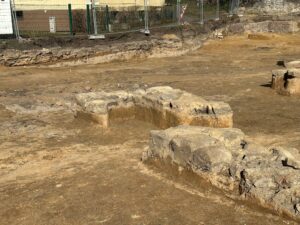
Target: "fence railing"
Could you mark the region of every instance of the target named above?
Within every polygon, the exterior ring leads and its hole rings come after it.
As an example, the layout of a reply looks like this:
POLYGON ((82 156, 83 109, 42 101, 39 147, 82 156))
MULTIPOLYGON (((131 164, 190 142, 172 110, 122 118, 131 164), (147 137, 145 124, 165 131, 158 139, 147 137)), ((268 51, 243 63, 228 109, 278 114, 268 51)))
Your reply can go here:
POLYGON ((237 5, 231 4, 238 0, 167 0, 163 4, 151 3, 151 0, 145 0, 143 4, 130 3, 126 4, 122 3, 118 4, 94 4, 80 5, 76 4, 62 5, 23 5, 21 4, 15 5, 15 13, 19 30, 21 37, 59 36, 60 35, 95 35, 111 33, 126 32, 142 31, 147 33, 149 29, 170 26, 176 26, 186 23, 198 23, 202 24, 209 20, 218 20, 221 12, 229 14, 237 5))

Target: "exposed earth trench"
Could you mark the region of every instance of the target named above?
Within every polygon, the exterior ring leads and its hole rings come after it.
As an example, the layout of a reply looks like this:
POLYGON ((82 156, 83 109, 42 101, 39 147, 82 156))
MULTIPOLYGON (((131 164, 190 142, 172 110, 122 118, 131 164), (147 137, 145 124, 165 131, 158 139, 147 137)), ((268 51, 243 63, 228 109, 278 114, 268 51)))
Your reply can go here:
POLYGON ((277 145, 300 148, 300 98, 295 96, 281 96, 270 88, 271 70, 276 68, 276 60, 292 60, 300 58, 300 34, 266 34, 250 39, 245 35, 227 37, 222 40, 207 41, 202 48, 183 56, 168 58, 137 60, 91 65, 54 68, 47 66, 0 68, 0 220, 0 224, 206 224, 298 224, 297 222, 275 214, 248 201, 233 200, 224 193, 192 174, 165 163, 144 164, 140 160, 142 152, 148 145, 149 131, 157 128, 148 123, 132 120, 120 123, 116 121, 106 130, 83 118, 74 118, 75 94, 84 92, 100 90, 111 91, 165 85, 184 90, 203 97, 208 100, 220 100, 229 103, 234 112, 234 127, 240 128, 252 139, 267 147, 277 145))

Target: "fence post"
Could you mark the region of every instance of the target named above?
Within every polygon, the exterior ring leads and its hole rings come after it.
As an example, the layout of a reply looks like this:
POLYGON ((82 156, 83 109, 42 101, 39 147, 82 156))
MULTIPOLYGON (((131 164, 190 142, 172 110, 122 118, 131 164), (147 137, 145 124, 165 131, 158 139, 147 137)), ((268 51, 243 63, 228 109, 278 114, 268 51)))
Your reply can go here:
POLYGON ((177 6, 176 4, 177 8, 176 6, 177 13, 176 11, 177 15, 177 21, 180 26, 181 21, 180 20, 181 9, 179 8, 181 8, 180 4, 180 0, 177 0, 177 6))
POLYGON ((217 0, 217 4, 216 8, 217 6, 216 13, 216 20, 217 22, 220 18, 220 2, 219 1, 221 0, 217 0))
POLYGON ((236 13, 238 14, 240 4, 240 0, 237 0, 236 7, 236 13))
POLYGON ((11 2, 10 0, 11 10, 12 10, 13 28, 15 33, 16 39, 20 41, 22 39, 20 35, 18 24, 16 13, 15 3, 14 0, 12 0, 11 2))
POLYGON ((106 5, 105 16, 105 26, 106 30, 110 32, 110 27, 109 26, 110 22, 109 11, 108 5, 106 5))
POLYGON ((87 33, 90 34, 91 32, 91 28, 90 24, 91 26, 90 21, 90 7, 88 3, 86 6, 86 20, 87 24, 86 25, 87 33))
POLYGON ((144 0, 144 11, 145 23, 145 27, 144 32, 147 36, 148 35, 150 34, 149 25, 149 18, 148 5, 148 1, 150 0, 144 0))
POLYGON ((230 11, 229 16, 233 16, 233 14, 237 14, 238 12, 240 1, 238 0, 231 0, 230 11))
POLYGON ((200 24, 203 25, 204 23, 204 0, 201 0, 200 9, 201 12, 199 13, 201 13, 200 18, 200 24))
POLYGON ((69 22, 70 34, 73 35, 73 22, 72 13, 72 9, 71 4, 68 4, 68 10, 69 18, 69 22))
POLYGON ((95 5, 95 1, 93 0, 92 2, 92 6, 93 20, 94 30, 94 34, 97 35, 98 34, 97 25, 96 10, 95 5))
POLYGON ((229 13, 230 18, 233 14, 234 2, 234 0, 232 0, 230 1, 230 5, 229 8, 230 6, 229 13))

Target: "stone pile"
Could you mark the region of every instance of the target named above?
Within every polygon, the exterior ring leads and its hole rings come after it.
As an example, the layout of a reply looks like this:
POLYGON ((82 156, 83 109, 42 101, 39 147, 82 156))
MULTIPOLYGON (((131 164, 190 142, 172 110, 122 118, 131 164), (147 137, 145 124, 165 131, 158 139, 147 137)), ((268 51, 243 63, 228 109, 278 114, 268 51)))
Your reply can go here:
POLYGON ((284 95, 300 95, 300 61, 293 61, 289 62, 284 62, 285 69, 281 69, 273 70, 272 72, 272 76, 271 87, 278 93, 284 95))

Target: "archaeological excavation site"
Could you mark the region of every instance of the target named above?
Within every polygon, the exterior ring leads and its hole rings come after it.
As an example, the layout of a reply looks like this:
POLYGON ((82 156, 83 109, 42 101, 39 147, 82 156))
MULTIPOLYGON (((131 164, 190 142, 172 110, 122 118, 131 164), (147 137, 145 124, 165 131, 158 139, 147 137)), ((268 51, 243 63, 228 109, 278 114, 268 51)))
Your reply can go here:
POLYGON ((0 6, 0 225, 94 225, 98 224, 123 225, 300 225, 300 3, 296 0, 157 0, 125 2, 114 0, 103 2, 74 0, 46 0, 41 3, 31 0, 1 0, 0 6))

